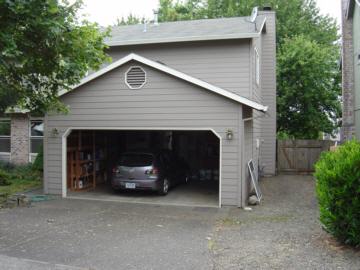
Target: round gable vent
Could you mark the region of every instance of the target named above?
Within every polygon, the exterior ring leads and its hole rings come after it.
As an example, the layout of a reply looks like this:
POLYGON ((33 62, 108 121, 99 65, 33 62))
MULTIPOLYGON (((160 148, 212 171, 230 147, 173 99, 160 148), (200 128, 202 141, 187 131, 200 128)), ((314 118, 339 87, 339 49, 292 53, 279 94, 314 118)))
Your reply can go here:
POLYGON ((132 89, 138 89, 142 87, 146 82, 146 73, 141 67, 137 66, 132 66, 134 67, 130 67, 128 71, 126 72, 125 81, 128 87, 132 89))

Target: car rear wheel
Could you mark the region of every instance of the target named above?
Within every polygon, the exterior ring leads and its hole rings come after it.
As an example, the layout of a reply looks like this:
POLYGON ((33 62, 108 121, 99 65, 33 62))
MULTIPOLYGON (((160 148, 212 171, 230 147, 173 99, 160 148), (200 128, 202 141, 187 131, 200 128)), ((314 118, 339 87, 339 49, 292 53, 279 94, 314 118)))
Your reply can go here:
POLYGON ((161 184, 159 192, 160 195, 164 195, 168 194, 169 189, 170 185, 170 183, 168 179, 166 178, 164 178, 161 184))

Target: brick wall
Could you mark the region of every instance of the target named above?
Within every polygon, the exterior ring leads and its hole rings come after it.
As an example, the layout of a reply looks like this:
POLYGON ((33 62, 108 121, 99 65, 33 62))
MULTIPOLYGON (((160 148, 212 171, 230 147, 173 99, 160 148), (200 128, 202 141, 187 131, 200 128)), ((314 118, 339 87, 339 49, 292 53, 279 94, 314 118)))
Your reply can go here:
POLYGON ((342 92, 343 100, 342 117, 341 140, 347 140, 351 139, 354 135, 355 131, 354 122, 354 103, 355 99, 354 94, 354 70, 353 47, 353 18, 346 19, 346 13, 347 9, 349 0, 342 0, 342 92))
POLYGON ((30 144, 29 135, 29 119, 28 115, 24 114, 12 114, 11 119, 11 162, 17 164, 24 164, 29 162, 29 142, 30 144))

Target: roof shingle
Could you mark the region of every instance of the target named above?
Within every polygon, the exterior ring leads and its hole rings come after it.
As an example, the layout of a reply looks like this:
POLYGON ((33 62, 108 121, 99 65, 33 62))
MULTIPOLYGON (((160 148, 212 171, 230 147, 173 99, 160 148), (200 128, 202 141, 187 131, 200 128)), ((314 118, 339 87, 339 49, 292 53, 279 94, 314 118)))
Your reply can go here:
POLYGON ((111 30, 111 37, 106 39, 106 43, 110 46, 130 45, 141 44, 161 43, 191 41, 228 39, 247 38, 256 37, 265 21, 265 17, 260 15, 257 18, 255 23, 251 23, 248 17, 240 17, 213 19, 208 19, 170 22, 159 23, 158 25, 151 24, 147 24, 145 32, 145 28, 144 24, 131 25, 127 26, 114 26, 111 30))

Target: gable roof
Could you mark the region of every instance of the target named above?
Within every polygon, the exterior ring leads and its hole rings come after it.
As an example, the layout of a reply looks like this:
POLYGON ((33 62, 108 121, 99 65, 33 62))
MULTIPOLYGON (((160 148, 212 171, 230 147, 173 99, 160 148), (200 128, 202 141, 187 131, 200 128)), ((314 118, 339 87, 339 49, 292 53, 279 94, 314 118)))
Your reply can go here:
MULTIPOLYGON (((132 53, 118 60, 98 71, 82 79, 80 83, 72 88, 73 90, 97 78, 114 69, 123 65, 128 62, 133 60, 168 74, 200 87, 242 104, 246 105, 254 109, 265 112, 267 111, 268 107, 260 104, 244 97, 238 95, 231 92, 198 79, 164 65, 133 53, 132 53)), ((69 92, 70 91, 63 91, 58 94, 61 96, 69 92)))
POLYGON ((251 38, 258 37, 264 28, 266 20, 265 15, 259 15, 256 19, 255 23, 250 22, 248 17, 237 17, 229 18, 209 19, 195 20, 168 22, 162 22, 157 25, 152 24, 146 24, 146 32, 144 24, 121 26, 115 26, 111 28, 111 36, 105 40, 105 43, 110 46, 118 46, 144 44, 166 43, 173 42, 195 41, 216 40, 251 38))

